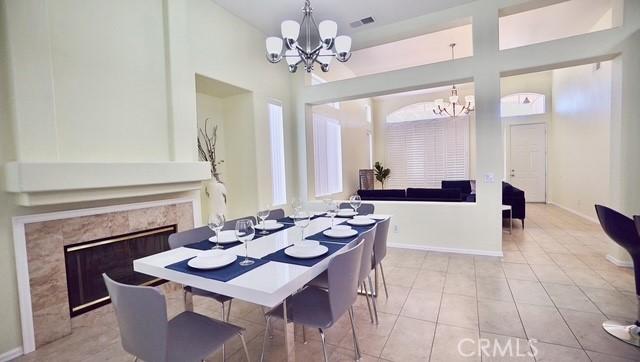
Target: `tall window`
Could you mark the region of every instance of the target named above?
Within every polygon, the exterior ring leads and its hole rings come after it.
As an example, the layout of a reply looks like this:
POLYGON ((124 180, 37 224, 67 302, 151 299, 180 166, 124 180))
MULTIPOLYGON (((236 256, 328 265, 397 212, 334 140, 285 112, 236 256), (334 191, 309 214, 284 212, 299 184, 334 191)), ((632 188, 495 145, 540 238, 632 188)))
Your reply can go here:
POLYGON ((369 167, 372 168, 374 163, 373 160, 373 137, 371 132, 369 132, 367 133, 368 137, 369 155, 369 167))
POLYGON ((313 121, 314 148, 315 178, 315 196, 323 196, 342 192, 342 163, 341 140, 341 127, 339 121, 316 114, 313 114, 313 121))
POLYGON ((469 122, 468 117, 457 117, 455 118, 445 118, 400 122, 395 117, 394 122, 386 124, 385 141, 386 164, 391 170, 391 175, 388 184, 390 188, 405 188, 410 187, 433 188, 440 188, 442 180, 468 179, 469 161, 469 122))
POLYGON ((276 102, 270 102, 268 105, 270 134, 271 156, 272 184, 272 199, 274 205, 281 205, 286 203, 286 183, 285 160, 283 128, 283 109, 281 104, 276 102))

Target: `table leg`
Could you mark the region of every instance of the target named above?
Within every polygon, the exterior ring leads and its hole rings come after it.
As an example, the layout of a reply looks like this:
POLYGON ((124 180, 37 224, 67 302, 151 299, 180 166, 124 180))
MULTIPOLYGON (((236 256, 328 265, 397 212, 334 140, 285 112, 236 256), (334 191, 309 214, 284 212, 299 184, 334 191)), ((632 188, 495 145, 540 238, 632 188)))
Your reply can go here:
POLYGON ((294 335, 295 337, 294 325, 293 323, 289 323, 287 313, 287 303, 286 298, 283 302, 283 313, 284 329, 285 349, 287 357, 287 362, 295 362, 295 348, 294 335))
POLYGON ((512 234, 512 209, 509 209, 510 218, 509 219, 510 223, 509 234, 512 234))

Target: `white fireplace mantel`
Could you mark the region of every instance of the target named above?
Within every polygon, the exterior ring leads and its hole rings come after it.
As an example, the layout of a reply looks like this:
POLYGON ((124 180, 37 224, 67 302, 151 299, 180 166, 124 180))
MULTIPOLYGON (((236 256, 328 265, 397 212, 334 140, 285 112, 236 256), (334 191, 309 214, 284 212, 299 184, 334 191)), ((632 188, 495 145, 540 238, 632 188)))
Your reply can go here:
POLYGON ((23 206, 35 206, 120 198, 179 192, 200 189, 201 181, 210 179, 210 165, 205 162, 45 162, 11 162, 5 165, 6 181, 6 191, 17 195, 16 203, 23 206))

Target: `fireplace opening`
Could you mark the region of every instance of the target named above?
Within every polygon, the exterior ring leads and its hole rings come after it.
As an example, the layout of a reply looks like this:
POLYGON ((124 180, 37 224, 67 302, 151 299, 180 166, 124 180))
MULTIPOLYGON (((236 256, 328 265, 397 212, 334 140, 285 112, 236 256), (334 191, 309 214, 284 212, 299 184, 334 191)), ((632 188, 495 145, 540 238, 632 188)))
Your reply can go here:
POLYGON ((109 303, 110 301, 101 273, 105 273, 118 282, 133 285, 159 285, 166 281, 133 271, 133 260, 164 251, 169 250, 168 239, 169 235, 176 232, 176 225, 171 225, 81 243, 65 246, 65 261, 66 265, 68 297, 71 317, 79 315, 109 303))

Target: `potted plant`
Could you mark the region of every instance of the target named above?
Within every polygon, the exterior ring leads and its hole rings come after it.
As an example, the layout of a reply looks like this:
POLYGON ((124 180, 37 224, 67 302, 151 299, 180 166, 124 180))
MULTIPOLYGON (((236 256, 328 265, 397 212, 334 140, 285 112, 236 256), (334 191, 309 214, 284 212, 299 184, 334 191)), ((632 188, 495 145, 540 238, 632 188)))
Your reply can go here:
POLYGON ((384 189, 384 183, 386 179, 390 176, 390 172, 391 172, 389 168, 384 168, 381 163, 377 161, 374 166, 374 171, 376 179, 376 180, 380 182, 382 186, 382 189, 384 189))
POLYGON ((211 166, 211 173, 212 177, 209 181, 205 182, 205 194, 209 213, 215 212, 224 214, 226 211, 226 188, 221 179, 221 175, 219 171, 219 166, 225 161, 217 159, 216 149, 217 139, 217 132, 218 126, 214 124, 209 133, 209 117, 205 121, 204 129, 199 129, 197 142, 199 155, 201 160, 209 162, 211 166))

